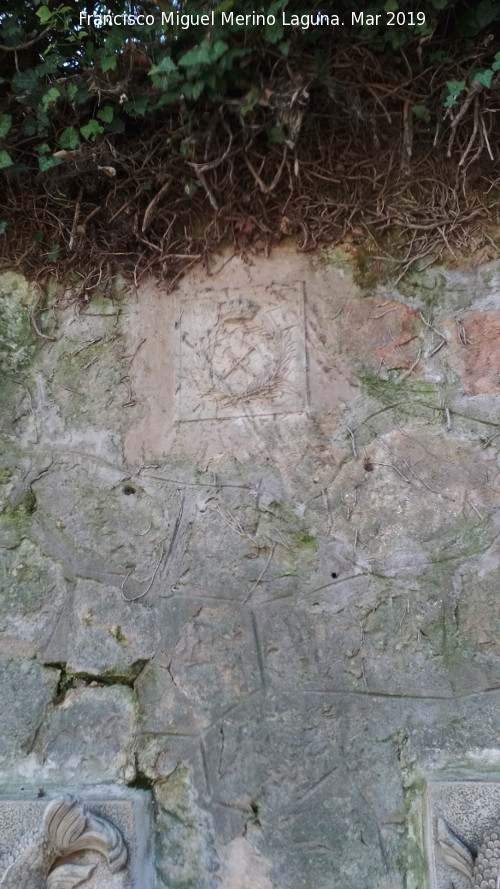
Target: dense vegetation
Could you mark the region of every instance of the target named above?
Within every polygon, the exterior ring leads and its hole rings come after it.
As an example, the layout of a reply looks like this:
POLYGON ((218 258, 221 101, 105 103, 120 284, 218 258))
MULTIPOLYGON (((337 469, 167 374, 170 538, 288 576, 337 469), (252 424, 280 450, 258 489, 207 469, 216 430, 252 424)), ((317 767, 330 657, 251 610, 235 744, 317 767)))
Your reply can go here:
POLYGON ((120 268, 135 278, 151 270, 173 283, 189 263, 208 257, 219 242, 232 240, 240 249, 294 234, 303 249, 349 236, 356 250, 368 255, 396 256, 400 274, 418 257, 435 259, 461 245, 495 251, 495 233, 485 229, 485 221, 495 224, 498 202, 500 55, 500 4, 495 0, 455 3, 439 0, 353 4, 344 0, 311 9, 298 0, 273 0, 267 6, 247 0, 225 0, 219 5, 188 0, 183 5, 162 0, 135 5, 112 0, 104 6, 76 1, 11 0, 9 14, 0 15, 0 241, 4 263, 14 263, 37 276, 77 269, 80 296, 102 282, 104 269, 120 268))

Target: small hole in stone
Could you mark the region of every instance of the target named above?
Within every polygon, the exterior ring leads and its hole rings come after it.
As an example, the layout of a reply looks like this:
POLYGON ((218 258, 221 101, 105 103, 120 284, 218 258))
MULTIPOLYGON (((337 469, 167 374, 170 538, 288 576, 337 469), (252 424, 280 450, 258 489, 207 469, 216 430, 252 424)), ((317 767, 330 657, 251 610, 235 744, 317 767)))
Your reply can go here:
POLYGON ((338 573, 336 572, 331 572, 331 577, 334 579, 338 578, 338 573))
POLYGON ((365 458, 363 462, 363 466, 365 470, 366 471, 370 472, 374 470, 374 465, 370 459, 369 458, 365 458))
POLYGON ((125 495, 131 495, 136 493, 136 490, 130 485, 125 485, 122 490, 125 495))

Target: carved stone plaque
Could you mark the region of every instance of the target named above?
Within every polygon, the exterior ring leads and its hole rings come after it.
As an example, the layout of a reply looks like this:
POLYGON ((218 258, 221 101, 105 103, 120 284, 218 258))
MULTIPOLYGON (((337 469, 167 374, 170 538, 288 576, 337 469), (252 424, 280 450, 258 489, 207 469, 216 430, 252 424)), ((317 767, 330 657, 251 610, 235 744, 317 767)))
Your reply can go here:
POLYGON ((45 798, 33 800, 0 800, 0 888, 6 889, 71 889, 74 885, 87 889, 152 889, 153 879, 148 803, 143 795, 134 799, 84 800, 67 792, 45 798))
POLYGON ((431 873, 431 889, 500 889, 500 783, 469 781, 450 782, 430 782, 427 790, 428 812, 428 833, 431 873))
POLYGON ((306 368, 303 283, 284 285, 254 286, 243 289, 225 289, 180 296, 176 305, 177 365, 176 396, 176 419, 186 421, 253 416, 301 411, 305 409, 306 389, 306 368))

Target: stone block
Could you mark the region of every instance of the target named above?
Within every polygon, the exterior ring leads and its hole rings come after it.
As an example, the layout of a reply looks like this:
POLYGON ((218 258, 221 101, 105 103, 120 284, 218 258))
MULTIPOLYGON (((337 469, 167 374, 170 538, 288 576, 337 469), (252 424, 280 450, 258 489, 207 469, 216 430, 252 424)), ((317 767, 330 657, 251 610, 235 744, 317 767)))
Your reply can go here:
POLYGON ((135 700, 131 688, 115 685, 107 687, 86 687, 70 689, 61 704, 50 714, 43 740, 45 763, 49 771, 64 769, 64 774, 71 776, 71 780, 108 780, 119 779, 130 780, 134 774, 133 753, 135 730, 135 700))
POLYGON ((37 734, 51 700, 56 691, 59 674, 56 670, 42 668, 36 661, 30 660, 0 662, 0 707, 2 727, 0 734, 0 761, 14 757, 25 755, 31 751, 37 734))

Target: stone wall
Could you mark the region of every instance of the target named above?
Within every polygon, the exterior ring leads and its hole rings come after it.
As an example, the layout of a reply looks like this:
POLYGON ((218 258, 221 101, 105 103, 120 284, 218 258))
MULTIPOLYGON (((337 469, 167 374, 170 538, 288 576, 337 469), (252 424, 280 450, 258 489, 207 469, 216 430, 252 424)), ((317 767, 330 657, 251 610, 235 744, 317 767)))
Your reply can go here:
MULTIPOLYGON (((168 889, 446 889, 470 885, 432 851, 437 829, 433 813, 439 781, 495 782, 500 776, 499 460, 500 266, 417 272, 398 289, 360 290, 345 255, 338 251, 300 256, 291 247, 276 250, 270 259, 222 256, 210 272, 196 269, 173 295, 150 283, 122 291, 114 301, 95 295, 80 313, 70 304, 44 310, 37 290, 13 272, 0 277, 0 664, 0 800, 26 800, 71 790, 78 795, 141 794, 154 800, 156 887, 168 889), (47 340, 34 335, 31 312, 47 340)), ((468 842, 463 812, 454 829, 468 842)), ((149 889, 146 870, 132 885, 149 889)))

